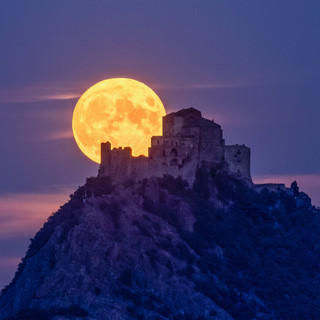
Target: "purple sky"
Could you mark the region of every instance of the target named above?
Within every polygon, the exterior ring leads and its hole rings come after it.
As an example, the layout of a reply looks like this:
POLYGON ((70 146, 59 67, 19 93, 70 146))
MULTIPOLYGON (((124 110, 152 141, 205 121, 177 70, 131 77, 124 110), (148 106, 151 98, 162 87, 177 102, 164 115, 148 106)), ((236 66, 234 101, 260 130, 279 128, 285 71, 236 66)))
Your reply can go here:
POLYGON ((150 0, 110 1, 87 0, 49 1, 2 0, 0 6, 0 133, 2 150, 1 155, 0 188, 0 287, 9 282, 21 257, 27 248, 28 241, 51 213, 59 208, 78 185, 83 184, 86 177, 96 175, 98 166, 83 155, 76 145, 71 133, 71 116, 78 96, 97 81, 113 77, 129 77, 145 83, 155 90, 169 112, 191 106, 200 109, 205 117, 213 119, 222 125, 227 144, 244 143, 251 147, 253 179, 257 182, 274 181, 289 184, 296 179, 301 189, 310 195, 315 205, 320 205, 320 8, 320 1, 277 0, 263 1, 205 1, 154 1, 150 0))

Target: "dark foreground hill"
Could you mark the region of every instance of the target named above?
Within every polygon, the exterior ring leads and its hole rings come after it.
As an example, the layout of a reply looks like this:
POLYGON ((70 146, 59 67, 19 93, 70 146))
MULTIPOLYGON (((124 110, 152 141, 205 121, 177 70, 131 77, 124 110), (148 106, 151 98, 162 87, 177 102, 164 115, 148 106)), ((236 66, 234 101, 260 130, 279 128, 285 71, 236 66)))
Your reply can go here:
POLYGON ((114 186, 108 178, 91 178, 70 197, 70 201, 53 214, 34 238, 11 283, 4 289, 0 298, 0 319, 156 319, 213 319, 218 320, 237 319, 318 320, 320 313, 320 213, 311 205, 310 200, 294 183, 290 191, 269 192, 265 190, 259 194, 246 184, 223 172, 202 169, 197 172, 197 179, 193 187, 188 189, 182 180, 166 176, 160 179, 153 178, 139 182, 128 181, 114 186))

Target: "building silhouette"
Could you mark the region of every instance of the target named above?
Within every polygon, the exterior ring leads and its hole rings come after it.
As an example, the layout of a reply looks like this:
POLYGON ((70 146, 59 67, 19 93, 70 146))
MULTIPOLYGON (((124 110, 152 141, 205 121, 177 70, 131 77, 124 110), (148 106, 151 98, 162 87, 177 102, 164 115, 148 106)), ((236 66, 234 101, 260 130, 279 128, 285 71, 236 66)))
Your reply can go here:
POLYGON ((193 108, 189 108, 168 114, 163 117, 163 132, 162 136, 153 136, 151 139, 151 147, 149 148, 148 157, 143 156, 133 157, 130 147, 111 149, 111 142, 101 143, 101 162, 98 176, 109 176, 116 180, 122 180, 126 178, 141 179, 153 176, 161 176, 164 174, 169 174, 175 177, 180 176, 192 184, 195 178, 196 170, 203 165, 209 167, 223 164, 229 172, 238 176, 251 182, 250 167, 250 149, 244 145, 226 145, 223 136, 223 132, 220 125, 211 120, 203 118, 199 110, 193 108))

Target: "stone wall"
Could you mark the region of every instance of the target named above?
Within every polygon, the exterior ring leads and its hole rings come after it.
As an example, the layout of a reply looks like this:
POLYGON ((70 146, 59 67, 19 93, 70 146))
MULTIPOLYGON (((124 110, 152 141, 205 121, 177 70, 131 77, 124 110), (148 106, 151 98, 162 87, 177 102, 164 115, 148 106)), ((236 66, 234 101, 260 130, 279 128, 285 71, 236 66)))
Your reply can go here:
POLYGON ((250 149, 243 145, 226 146, 223 138, 221 126, 201 116, 201 112, 193 108, 183 109, 177 112, 169 114, 163 117, 163 136, 153 136, 151 139, 151 146, 148 151, 148 156, 133 157, 131 148, 113 148, 111 151, 111 144, 108 142, 101 144, 101 163, 99 171, 99 176, 110 176, 116 181, 122 180, 127 178, 140 179, 147 178, 153 176, 161 176, 164 174, 169 174, 175 177, 180 176, 192 184, 195 178, 196 169, 203 163, 214 164, 222 163, 225 159, 228 164, 230 172, 241 175, 251 181, 250 170, 250 149))
POLYGON ((222 161, 224 156, 224 141, 222 138, 222 132, 221 127, 213 123, 212 122, 210 126, 206 126, 200 127, 199 142, 199 161, 219 162, 218 163, 222 161))
POLYGON ((227 145, 224 149, 224 155, 225 159, 228 164, 229 168, 229 171, 233 173, 238 174, 250 180, 251 182, 250 163, 250 148, 249 148, 244 145, 227 145))
POLYGON ((170 114, 164 117, 163 118, 163 136, 173 136, 182 131, 181 130, 181 129, 184 123, 183 119, 184 118, 175 116, 175 114, 170 114))
POLYGON ((121 148, 114 148, 111 150, 111 142, 101 143, 101 162, 98 176, 103 176, 118 177, 129 176, 132 171, 132 152, 131 148, 127 147, 123 149, 121 148))
MULTIPOLYGON (((166 174, 176 177, 180 176, 184 179, 191 185, 193 183, 197 166, 197 161, 194 157, 194 153, 191 153, 188 159, 182 165, 176 155, 169 155, 165 157, 153 159, 152 157, 139 156, 133 158, 131 148, 113 148, 111 151, 111 144, 108 142, 101 144, 101 162, 98 177, 110 176, 114 182, 119 182, 128 179, 140 180, 154 176, 160 177, 166 174), (178 159, 177 161, 171 161, 175 159, 178 159)), ((170 150, 171 146, 167 148, 170 150)))
POLYGON ((149 158, 158 163, 159 164, 175 165, 179 167, 183 166, 187 160, 188 162, 192 154, 196 152, 196 142, 193 136, 168 136, 164 137, 160 136, 158 137, 152 137, 151 142, 151 148, 149 148, 149 158))

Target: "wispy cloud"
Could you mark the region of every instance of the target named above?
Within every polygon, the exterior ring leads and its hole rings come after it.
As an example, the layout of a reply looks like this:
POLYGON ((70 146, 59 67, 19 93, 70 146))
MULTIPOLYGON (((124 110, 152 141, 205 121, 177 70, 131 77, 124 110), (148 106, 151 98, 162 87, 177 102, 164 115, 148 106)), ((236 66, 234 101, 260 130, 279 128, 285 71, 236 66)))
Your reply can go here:
MULTIPOLYGON (((86 89, 92 85, 92 84, 76 82, 73 83, 67 82, 65 83, 54 83, 50 85, 37 85, 5 90, 0 90, 0 103, 14 103, 33 102, 49 100, 66 100, 79 98, 86 89)), ((176 83, 172 84, 169 83, 165 84, 155 84, 151 86, 154 89, 166 89, 181 90, 185 89, 189 90, 196 89, 212 89, 235 88, 258 86, 256 83, 233 81, 221 82, 197 83, 181 84, 176 83)))
POLYGON ((236 83, 210 83, 196 84, 192 84, 187 87, 187 88, 194 89, 209 89, 230 88, 234 88, 249 87, 256 86, 256 84, 248 83, 240 83, 234 82, 236 83))
POLYGON ((40 137, 39 136, 39 140, 44 141, 49 141, 66 139, 70 139, 74 137, 71 128, 69 131, 68 129, 66 130, 54 131, 40 137))
POLYGON ((70 190, 65 189, 59 193, 47 194, 8 194, 0 197, 0 230, 1 228, 0 238, 15 236, 21 236, 25 235, 32 236, 43 224, 51 213, 56 211, 59 207, 61 205, 67 201, 70 190))
POLYGON ((220 82, 198 83, 180 84, 182 85, 176 84, 156 84, 152 86, 152 88, 157 89, 190 89, 188 90, 197 89, 217 89, 232 88, 253 87, 257 86, 259 85, 255 83, 245 82, 240 82, 234 81, 236 82, 229 81, 231 82, 220 82))
POLYGON ((6 285, 10 283, 10 281, 13 277, 19 263, 20 263, 22 256, 20 257, 0 257, 0 290, 6 285))
POLYGON ((300 190, 308 194, 312 200, 312 203, 317 206, 320 206, 320 174, 302 174, 298 175, 258 175, 253 177, 254 183, 284 183, 288 188, 293 181, 297 181, 300 190))
MULTIPOLYGON (((20 110, 19 108, 20 123, 27 124, 31 127, 32 125, 35 126, 33 130, 29 130, 27 134, 21 135, 20 140, 23 141, 47 141, 67 139, 73 139, 72 124, 71 126, 72 120, 73 108, 75 103, 72 101, 65 104, 52 104, 45 102, 34 105, 30 108, 26 108, 23 104, 20 110)), ((6 115, 11 113, 10 105, 7 105, 6 115)))
POLYGON ((33 102, 49 100, 63 100, 79 98, 83 90, 82 86, 78 84, 72 84, 58 85, 52 84, 54 85, 41 85, 25 87, 13 89, 1 90, 0 93, 0 103, 14 103, 33 102))
POLYGON ((47 193, 30 194, 26 193, 22 194, 7 194, 0 196, 0 289, 10 282, 24 253, 27 249, 29 241, 42 226, 51 214, 59 209, 59 207, 67 201, 69 195, 72 191, 72 186, 54 186, 51 194, 47 193))
POLYGON ((17 266, 20 261, 21 261, 21 257, 0 257, 0 268, 3 267, 13 267, 17 266))

